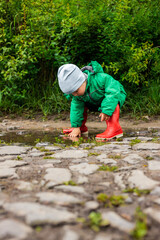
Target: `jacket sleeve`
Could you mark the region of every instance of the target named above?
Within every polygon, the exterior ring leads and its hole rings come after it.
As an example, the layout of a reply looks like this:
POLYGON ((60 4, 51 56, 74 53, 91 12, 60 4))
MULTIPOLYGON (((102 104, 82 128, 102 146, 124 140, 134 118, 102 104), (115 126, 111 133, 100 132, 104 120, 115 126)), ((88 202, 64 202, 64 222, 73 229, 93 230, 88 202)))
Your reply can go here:
POLYGON ((120 97, 121 93, 120 87, 120 83, 109 75, 106 75, 105 80, 104 86, 105 90, 104 94, 105 94, 104 98, 101 103, 101 107, 99 109, 101 112, 106 114, 111 117, 116 107, 119 102, 120 97))
POLYGON ((73 97, 71 103, 70 119, 71 123, 71 127, 81 127, 82 123, 84 119, 83 115, 84 111, 85 103, 81 101, 80 102, 77 98, 73 97))

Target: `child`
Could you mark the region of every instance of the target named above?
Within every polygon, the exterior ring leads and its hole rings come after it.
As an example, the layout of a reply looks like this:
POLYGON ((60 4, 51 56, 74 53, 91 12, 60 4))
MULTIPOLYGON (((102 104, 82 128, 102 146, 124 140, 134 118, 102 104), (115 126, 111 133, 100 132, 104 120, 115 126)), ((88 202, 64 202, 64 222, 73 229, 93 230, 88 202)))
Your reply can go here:
POLYGON ((58 70, 58 80, 60 88, 64 94, 68 94, 65 96, 69 97, 68 93, 72 99, 70 115, 71 127, 70 129, 64 129, 63 132, 71 137, 81 136, 81 133, 87 133, 88 131, 86 126, 87 116, 87 109, 94 111, 99 111, 100 115, 101 121, 106 121, 107 126, 106 130, 102 133, 96 136, 97 139, 110 139, 115 137, 119 137, 123 136, 123 132, 121 127, 119 123, 119 117, 120 107, 122 107, 126 97, 126 93, 122 85, 118 81, 114 79, 109 75, 103 72, 101 65, 97 61, 92 61, 88 66, 84 67, 80 70, 76 65, 72 64, 65 64, 61 66, 58 70))

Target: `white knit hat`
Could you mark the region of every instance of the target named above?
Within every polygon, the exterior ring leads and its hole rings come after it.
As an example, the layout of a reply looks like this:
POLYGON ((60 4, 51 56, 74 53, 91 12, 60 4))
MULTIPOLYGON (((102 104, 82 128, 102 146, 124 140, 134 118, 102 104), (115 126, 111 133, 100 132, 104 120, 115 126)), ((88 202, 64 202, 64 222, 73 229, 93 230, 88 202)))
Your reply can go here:
POLYGON ((76 65, 72 64, 63 64, 58 70, 58 75, 57 73, 59 85, 63 93, 70 94, 74 92, 82 85, 86 78, 84 74, 76 65))

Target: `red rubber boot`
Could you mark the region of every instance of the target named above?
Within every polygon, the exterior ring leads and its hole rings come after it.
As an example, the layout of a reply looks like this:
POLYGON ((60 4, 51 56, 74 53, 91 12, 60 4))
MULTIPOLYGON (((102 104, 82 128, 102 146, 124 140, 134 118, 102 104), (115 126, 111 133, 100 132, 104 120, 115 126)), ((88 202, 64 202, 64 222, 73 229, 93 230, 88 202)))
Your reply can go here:
POLYGON ((96 135, 97 140, 98 139, 111 139, 115 137, 118 138, 123 136, 123 132, 121 127, 119 123, 119 117, 120 109, 119 104, 118 104, 115 110, 112 115, 109 119, 109 120, 106 121, 107 127, 106 129, 103 133, 96 135))
MULTIPOLYGON (((80 128, 82 134, 88 134, 88 129, 86 125, 85 126, 87 119, 87 106, 86 108, 85 106, 83 115, 84 119, 80 128)), ((63 132, 64 134, 68 134, 72 132, 74 128, 69 128, 67 129, 63 129, 63 132)))

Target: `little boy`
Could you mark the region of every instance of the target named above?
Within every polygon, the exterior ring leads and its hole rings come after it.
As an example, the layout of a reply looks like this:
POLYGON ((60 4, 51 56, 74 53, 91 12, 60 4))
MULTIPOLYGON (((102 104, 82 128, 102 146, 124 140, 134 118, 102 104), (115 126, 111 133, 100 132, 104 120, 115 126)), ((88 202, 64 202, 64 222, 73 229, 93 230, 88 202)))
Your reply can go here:
POLYGON ((71 124, 71 128, 62 130, 71 137, 81 136, 81 133, 87 133, 88 131, 86 126, 87 116, 87 109, 94 111, 99 111, 100 115, 101 121, 106 121, 107 126, 106 130, 102 133, 96 136, 97 139, 110 139, 115 137, 119 137, 123 136, 123 132, 121 127, 119 123, 119 117, 120 107, 122 107, 126 97, 126 93, 122 85, 118 81, 114 79, 109 75, 103 72, 101 65, 97 61, 92 61, 88 66, 84 67, 80 70, 76 65, 72 64, 65 64, 61 66, 58 70, 58 80, 60 88, 65 95, 69 94, 72 99, 71 104, 70 118, 71 124))

